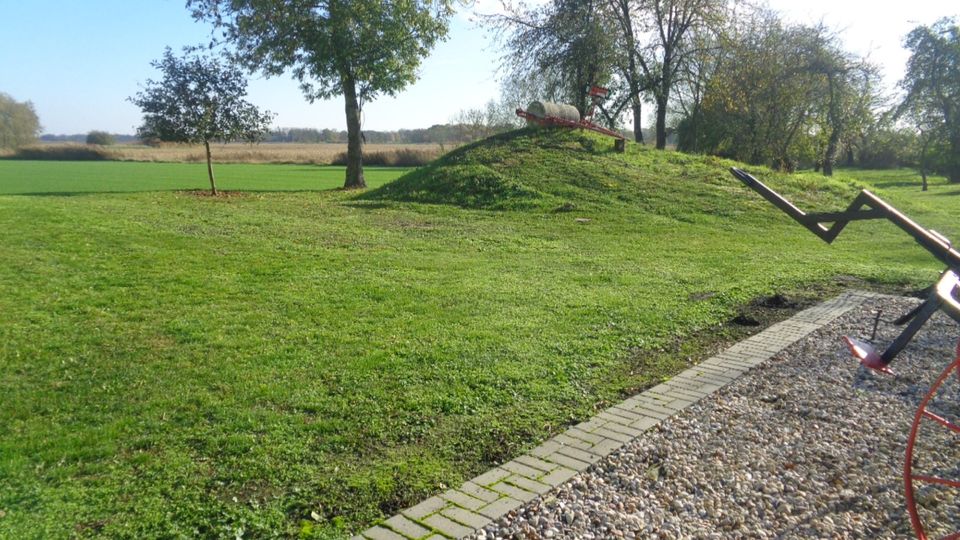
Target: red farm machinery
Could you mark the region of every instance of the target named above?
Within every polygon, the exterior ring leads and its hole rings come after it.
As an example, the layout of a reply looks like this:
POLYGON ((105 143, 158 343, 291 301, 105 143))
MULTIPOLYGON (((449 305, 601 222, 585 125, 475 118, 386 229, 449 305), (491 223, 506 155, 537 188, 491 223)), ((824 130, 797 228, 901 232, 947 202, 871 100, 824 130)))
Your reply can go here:
MULTIPOLYGON (((909 343, 924 324, 938 311, 942 311, 956 322, 960 321, 960 254, 943 235, 921 226, 869 191, 863 190, 844 211, 814 214, 805 213, 782 196, 743 170, 735 168, 730 170, 735 177, 824 241, 831 243, 850 222, 859 220, 886 219, 905 232, 946 267, 925 301, 893 322, 906 327, 881 353, 869 341, 846 337, 847 346, 863 366, 886 375, 894 375, 889 366, 894 359, 909 343)), ((948 464, 947 469, 922 470, 929 461, 919 459, 917 441, 922 432, 941 441, 931 446, 934 453, 952 452, 947 461, 955 459, 960 441, 960 393, 946 391, 944 384, 949 381, 960 383, 960 343, 955 355, 929 388, 917 406, 906 443, 903 471, 904 498, 912 526, 918 539, 927 540, 929 529, 938 528, 941 539, 960 539, 960 531, 942 535, 944 528, 955 530, 957 519, 948 524, 931 522, 934 514, 927 504, 936 498, 925 496, 933 489, 960 490, 960 464, 948 464), (930 430, 947 430, 930 434, 930 430)), ((949 512, 957 513, 954 506, 949 512)))
POLYGON ((594 115, 599 105, 609 94, 609 89, 598 86, 591 86, 588 93, 591 99, 590 105, 586 113, 581 117, 579 110, 571 105, 537 101, 531 102, 526 110, 518 108, 515 112, 529 124, 545 127, 553 127, 590 130, 614 138, 616 151, 621 152, 625 151, 625 139, 622 134, 594 123, 594 115))

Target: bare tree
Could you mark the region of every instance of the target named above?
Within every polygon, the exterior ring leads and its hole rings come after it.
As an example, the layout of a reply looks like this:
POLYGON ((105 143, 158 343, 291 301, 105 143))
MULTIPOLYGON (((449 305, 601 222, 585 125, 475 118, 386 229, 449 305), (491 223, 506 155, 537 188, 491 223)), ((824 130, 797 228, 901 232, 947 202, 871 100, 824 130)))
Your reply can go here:
POLYGON ((672 91, 674 90, 684 65, 697 50, 690 38, 699 29, 707 29, 718 25, 723 20, 726 4, 725 0, 639 0, 637 11, 640 17, 641 30, 647 32, 651 39, 644 48, 653 60, 648 65, 647 79, 654 81, 652 92, 656 106, 656 146, 659 150, 666 147, 666 120, 672 91))
POLYGON ((503 42, 507 51, 501 66, 507 75, 508 86, 535 90, 541 99, 573 103, 583 114, 589 106, 589 88, 594 85, 606 85, 610 81, 614 59, 611 23, 605 12, 606 0, 554 0, 542 6, 528 9, 523 5, 507 4, 505 13, 485 16, 486 23, 494 29, 498 38, 503 42))

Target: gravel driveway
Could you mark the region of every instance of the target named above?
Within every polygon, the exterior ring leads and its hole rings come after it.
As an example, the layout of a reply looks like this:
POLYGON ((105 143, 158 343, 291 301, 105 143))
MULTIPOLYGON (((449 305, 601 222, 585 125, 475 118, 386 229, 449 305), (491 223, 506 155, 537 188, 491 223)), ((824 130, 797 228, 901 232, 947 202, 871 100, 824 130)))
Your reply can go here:
MULTIPOLYGON (((729 385, 657 427, 554 490, 474 534, 473 538, 908 538, 913 536, 903 499, 902 464, 907 435, 917 405, 931 383, 952 357, 960 328, 946 316, 936 315, 892 365, 897 377, 877 376, 858 367, 842 343, 841 335, 869 337, 877 310, 882 310, 877 340, 885 345, 900 331, 888 322, 917 304, 917 299, 887 298, 873 300, 797 343, 729 385)), ((939 474, 960 481, 960 457, 955 436, 926 422, 918 472, 939 474)), ((959 490, 929 486, 919 493, 931 521, 947 527, 932 534, 957 531, 960 524, 955 498, 959 490)), ((960 417, 958 385, 955 381, 937 405, 939 412, 960 417)))

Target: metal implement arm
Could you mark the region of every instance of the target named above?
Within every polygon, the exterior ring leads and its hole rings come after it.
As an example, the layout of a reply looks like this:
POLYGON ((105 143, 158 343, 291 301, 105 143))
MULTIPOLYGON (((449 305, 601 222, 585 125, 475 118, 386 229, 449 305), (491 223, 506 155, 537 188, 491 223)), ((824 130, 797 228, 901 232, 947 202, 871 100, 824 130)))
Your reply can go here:
POLYGON ((960 303, 956 296, 960 290, 960 254, 945 237, 934 231, 924 228, 872 193, 866 190, 861 191, 845 211, 813 214, 805 213, 781 195, 741 169, 731 167, 731 173, 742 182, 827 243, 831 243, 852 220, 887 219, 904 231, 948 268, 929 297, 923 304, 901 319, 907 326, 882 354, 878 354, 870 344, 847 338, 847 342, 852 352, 866 367, 889 373, 887 366, 898 353, 906 346, 927 320, 937 311, 941 309, 960 323, 960 303))
POLYGON ((952 248, 951 243, 944 237, 919 225, 871 192, 863 189, 845 211, 819 214, 807 214, 794 205, 784 197, 741 169, 730 168, 733 175, 827 243, 831 243, 851 221, 886 218, 911 236, 923 247, 950 269, 960 272, 960 252, 952 248), (833 223, 828 229, 823 223, 833 223))

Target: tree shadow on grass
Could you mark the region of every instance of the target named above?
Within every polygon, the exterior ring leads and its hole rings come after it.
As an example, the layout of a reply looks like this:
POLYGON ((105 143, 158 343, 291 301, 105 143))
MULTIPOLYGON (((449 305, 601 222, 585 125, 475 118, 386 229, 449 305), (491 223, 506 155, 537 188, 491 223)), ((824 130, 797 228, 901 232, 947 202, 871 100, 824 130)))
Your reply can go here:
POLYGON ((32 192, 15 192, 1 192, 0 196, 44 197, 73 197, 91 195, 106 195, 115 194, 140 193, 136 191, 54 191, 32 192))
POLYGON ((878 189, 901 188, 916 188, 917 191, 920 191, 922 187, 922 182, 919 178, 914 181, 877 181, 871 180, 870 183, 878 189))
POLYGON ((364 210, 377 210, 389 208, 394 208, 396 205, 392 202, 377 202, 365 200, 359 200, 355 199, 353 200, 346 201, 342 204, 353 209, 364 210))

